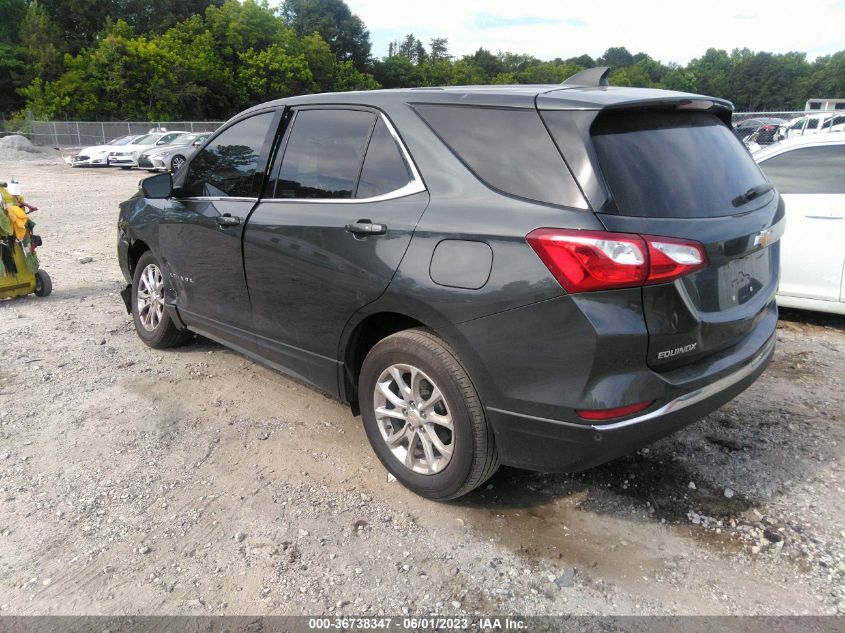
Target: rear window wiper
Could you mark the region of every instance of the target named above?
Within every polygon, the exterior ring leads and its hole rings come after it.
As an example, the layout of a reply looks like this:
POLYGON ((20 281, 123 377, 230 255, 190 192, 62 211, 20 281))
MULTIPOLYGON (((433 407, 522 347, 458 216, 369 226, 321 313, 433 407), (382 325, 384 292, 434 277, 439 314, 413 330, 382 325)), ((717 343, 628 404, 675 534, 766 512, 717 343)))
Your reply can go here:
POLYGON ((751 188, 744 193, 738 196, 732 200, 732 205, 735 207, 739 207, 767 193, 773 189, 773 185, 768 183, 764 184, 761 184, 751 188))

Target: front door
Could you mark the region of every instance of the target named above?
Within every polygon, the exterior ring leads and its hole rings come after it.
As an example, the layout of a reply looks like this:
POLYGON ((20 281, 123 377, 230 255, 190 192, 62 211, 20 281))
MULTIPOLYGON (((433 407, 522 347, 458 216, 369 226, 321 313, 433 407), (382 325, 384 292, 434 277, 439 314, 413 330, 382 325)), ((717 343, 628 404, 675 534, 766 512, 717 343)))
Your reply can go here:
POLYGON ((175 303, 183 320, 194 329, 214 338, 222 338, 248 349, 254 349, 254 340, 247 333, 250 318, 249 297, 244 276, 241 244, 246 220, 257 202, 279 116, 278 111, 270 110, 238 121, 221 131, 193 156, 187 169, 182 170, 176 179, 174 197, 169 203, 165 222, 159 226, 159 242, 163 264, 175 294, 175 303))
POLYGON ((311 107, 297 110, 290 123, 269 180, 266 195, 251 216, 244 235, 244 261, 253 310, 253 326, 262 355, 291 373, 333 394, 338 388, 338 346, 342 328, 354 313, 383 294, 408 246, 414 229, 428 202, 428 195, 410 159, 385 116, 365 109, 311 107))

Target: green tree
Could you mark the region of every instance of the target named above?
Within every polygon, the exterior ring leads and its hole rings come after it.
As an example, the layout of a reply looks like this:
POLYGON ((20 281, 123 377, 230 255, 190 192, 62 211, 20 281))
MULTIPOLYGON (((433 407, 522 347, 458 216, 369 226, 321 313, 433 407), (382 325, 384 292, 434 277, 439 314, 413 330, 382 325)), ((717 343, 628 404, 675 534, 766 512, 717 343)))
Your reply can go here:
POLYGON ((335 68, 333 90, 338 91, 365 90, 371 90, 381 88, 381 84, 370 74, 361 72, 356 69, 351 61, 338 61, 335 68))
POLYGON ((0 0, 0 28, 0 43, 5 44, 17 44, 19 36, 19 29, 27 10, 27 5, 26 0, 0 0))
POLYGON ((614 68, 622 68, 633 65, 635 62, 633 55, 624 47, 611 47, 606 50, 602 57, 597 60, 597 65, 605 65, 614 68))
POLYGON ((123 19, 139 33, 154 33, 159 34, 194 15, 202 15, 210 5, 219 6, 223 4, 223 0, 115 0, 114 4, 115 8, 114 16, 123 19))
POLYGON ((297 36, 302 37, 316 32, 328 43, 338 60, 343 61, 351 61, 358 70, 364 71, 369 66, 371 46, 369 34, 362 20, 352 12, 343 0, 285 0, 280 10, 285 23, 293 29, 297 36))
POLYGON ((0 42, 0 113, 6 113, 14 111, 21 107, 23 101, 16 89, 19 84, 21 75, 25 74, 25 63, 22 48, 5 43, 0 42))
POLYGON ((489 81, 498 74, 505 71, 506 69, 500 58, 484 48, 479 48, 473 55, 464 58, 476 66, 478 70, 485 79, 485 81, 489 81))
POLYGON ((33 2, 28 6, 20 26, 19 41, 24 50, 25 59, 30 66, 30 75, 29 80, 36 76, 49 80, 54 79, 59 76, 64 69, 64 53, 66 45, 59 27, 55 24, 42 3, 33 2))
POLYGON ((291 55, 281 45, 273 45, 260 51, 250 49, 241 54, 241 66, 239 77, 243 89, 246 103, 262 102, 312 91, 316 88, 308 63, 303 54, 291 55))
POLYGON ((443 60, 447 61, 452 59, 452 57, 448 52, 448 42, 447 38, 432 38, 429 43, 429 59, 433 62, 437 62, 443 60))
POLYGON ((373 63, 373 75, 378 82, 386 88, 413 87, 420 85, 419 79, 420 75, 417 68, 408 57, 401 55, 395 55, 373 63))

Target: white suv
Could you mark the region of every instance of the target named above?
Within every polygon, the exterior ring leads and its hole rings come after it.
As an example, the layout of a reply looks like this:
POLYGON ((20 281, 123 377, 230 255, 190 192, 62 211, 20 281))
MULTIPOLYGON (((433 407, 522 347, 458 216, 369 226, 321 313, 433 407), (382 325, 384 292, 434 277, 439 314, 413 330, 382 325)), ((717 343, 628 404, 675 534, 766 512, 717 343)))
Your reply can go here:
POLYGON ((794 138, 800 136, 816 134, 823 132, 832 132, 845 131, 845 113, 824 112, 826 113, 816 113, 798 117, 789 121, 780 127, 778 134, 779 139, 794 138))

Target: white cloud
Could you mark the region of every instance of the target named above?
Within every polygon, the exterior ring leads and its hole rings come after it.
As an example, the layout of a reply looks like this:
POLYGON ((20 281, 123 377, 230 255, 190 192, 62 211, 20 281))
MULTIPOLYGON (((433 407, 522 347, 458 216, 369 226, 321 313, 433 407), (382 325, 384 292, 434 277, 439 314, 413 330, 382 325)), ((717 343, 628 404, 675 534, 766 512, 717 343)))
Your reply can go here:
POLYGON ((411 32, 426 43, 432 37, 447 37, 451 54, 460 55, 470 53, 482 46, 491 50, 533 54, 541 59, 566 58, 586 53, 596 58, 611 46, 625 46, 633 53, 642 51, 664 62, 674 61, 683 64, 712 47, 728 49, 747 47, 756 50, 776 52, 798 51, 807 52, 810 58, 845 48, 842 26, 845 21, 845 3, 836 1, 813 3, 805 7, 783 0, 772 0, 766 3, 719 0, 697 3, 664 0, 644 1, 593 0, 589 2, 555 2, 543 0, 428 0, 409 2, 390 0, 347 0, 352 11, 360 16, 371 31, 374 56, 386 55, 388 42, 411 32))

